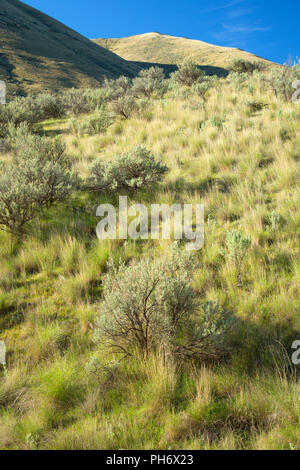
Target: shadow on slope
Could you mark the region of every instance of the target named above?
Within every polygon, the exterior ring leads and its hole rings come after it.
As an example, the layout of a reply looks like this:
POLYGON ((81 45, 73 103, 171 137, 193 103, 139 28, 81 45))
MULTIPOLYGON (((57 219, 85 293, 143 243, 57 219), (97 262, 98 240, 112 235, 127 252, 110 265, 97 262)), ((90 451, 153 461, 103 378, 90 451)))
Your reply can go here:
MULTIPOLYGON (((166 76, 168 77, 174 72, 179 69, 177 65, 176 65, 156 63, 154 62, 143 62, 133 61, 135 62, 131 62, 131 63, 140 68, 145 68, 143 69, 149 68, 155 66, 159 67, 163 69, 166 76)), ((225 68, 213 66, 205 65, 199 65, 199 68, 204 71, 207 75, 216 75, 219 77, 227 77, 229 73, 229 70, 225 69, 225 68)))

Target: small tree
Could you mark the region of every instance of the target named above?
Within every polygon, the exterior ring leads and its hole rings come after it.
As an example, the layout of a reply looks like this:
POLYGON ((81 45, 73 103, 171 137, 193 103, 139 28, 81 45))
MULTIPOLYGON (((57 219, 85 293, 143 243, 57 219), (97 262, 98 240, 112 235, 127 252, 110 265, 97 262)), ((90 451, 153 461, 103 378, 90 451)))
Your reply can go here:
POLYGON ((198 81, 199 79, 205 75, 203 71, 201 70, 200 69, 198 65, 191 61, 187 61, 185 62, 179 66, 178 70, 171 75, 172 80, 173 80, 180 85, 190 87, 198 81))
POLYGON ((138 77, 133 80, 133 87, 132 91, 135 95, 139 96, 141 95, 149 98, 154 95, 160 97, 161 97, 166 93, 167 89, 167 84, 163 70, 156 66, 148 69, 141 70, 138 77))
POLYGON ((122 190, 133 191, 146 188, 154 185, 161 181, 167 171, 167 167, 156 161, 153 155, 144 146, 138 146, 133 148, 131 152, 116 156, 113 161, 106 162, 102 160, 97 160, 90 169, 90 176, 87 181, 87 186, 89 190, 99 192, 118 192, 122 190))

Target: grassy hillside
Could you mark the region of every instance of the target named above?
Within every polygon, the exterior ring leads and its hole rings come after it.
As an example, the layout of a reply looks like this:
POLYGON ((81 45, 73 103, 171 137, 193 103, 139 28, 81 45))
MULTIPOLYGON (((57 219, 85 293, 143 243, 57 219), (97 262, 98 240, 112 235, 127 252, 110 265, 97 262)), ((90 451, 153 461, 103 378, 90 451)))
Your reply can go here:
POLYGON ((127 75, 132 76, 137 74, 138 67, 125 61, 106 49, 95 45, 89 40, 57 21, 17 0, 0 0, 0 78, 8 83, 8 89, 10 93, 20 93, 48 90, 56 91, 74 86, 79 87, 98 86, 105 75, 113 78, 121 75, 127 75))
MULTIPOLYGON (((131 193, 130 202, 157 203, 205 203, 205 247, 197 253, 199 266, 192 281, 195 295, 202 305, 207 300, 219 301, 237 320, 236 326, 228 333, 229 355, 215 359, 199 358, 183 360, 154 350, 145 358, 138 352, 120 362, 118 356, 94 341, 95 319, 102 314, 103 284, 108 257, 127 262, 142 259, 151 253, 158 259, 170 250, 170 241, 98 241, 95 233, 97 204, 104 202, 117 203, 116 196, 91 194, 85 190, 74 192, 70 200, 53 207, 35 221, 20 246, 12 252, 9 234, 0 231, 0 338, 6 342, 8 353, 7 369, 0 371, 0 448, 13 449, 300 449, 300 387, 296 368, 291 365, 291 343, 299 337, 300 256, 299 250, 300 197, 299 105, 283 101, 268 89, 261 89, 258 77, 238 81, 219 79, 203 100, 187 88, 171 87, 163 99, 138 99, 138 106, 128 119, 115 116, 107 131, 90 136, 75 132, 76 123, 85 121, 86 115, 43 121, 35 129, 47 136, 61 135, 76 171, 85 179, 95 158, 106 161, 140 143, 152 151, 155 157, 169 167, 169 172, 157 189, 131 193), (234 261, 225 254, 227 233, 233 229, 251 237, 251 245, 243 262, 239 278, 234 261)), ((12 157, 8 150, 0 157, 6 164, 12 157)), ((108 113, 113 105, 108 102, 108 113)))
MULTIPOLYGON (((185 59, 189 59, 202 66, 208 66, 217 68, 216 72, 222 73, 222 69, 227 70, 233 60, 237 58, 247 60, 256 60, 259 58, 240 49, 223 47, 210 44, 197 40, 171 36, 153 32, 124 38, 110 39, 95 39, 94 42, 112 51, 127 60, 142 62, 151 62, 159 64, 177 64, 182 63, 185 59)), ((272 63, 265 60, 267 65, 272 63)))

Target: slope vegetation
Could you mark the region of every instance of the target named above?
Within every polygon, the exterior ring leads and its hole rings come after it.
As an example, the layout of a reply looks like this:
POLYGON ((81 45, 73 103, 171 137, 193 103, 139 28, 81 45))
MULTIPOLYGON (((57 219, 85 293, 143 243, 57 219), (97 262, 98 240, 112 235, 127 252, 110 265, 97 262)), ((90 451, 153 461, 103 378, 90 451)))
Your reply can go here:
MULTIPOLYGON (((135 352, 122 360, 104 341, 95 343, 95 324, 103 315, 103 285, 107 272, 106 262, 111 255, 117 265, 121 258, 128 265, 152 254, 157 260, 170 251, 170 242, 166 240, 98 240, 96 236, 96 209, 100 203, 118 204, 118 195, 111 192, 92 194, 83 189, 75 192, 70 199, 49 209, 30 227, 20 246, 12 252, 9 234, 0 230, 0 339, 6 342, 8 366, 0 369, 0 449, 285 449, 300 449, 300 385, 296 368, 291 363, 292 343, 299 338, 300 324, 299 308, 300 264, 299 239, 300 209, 300 154, 299 150, 300 108, 290 101, 285 102, 269 88, 264 88, 256 75, 245 80, 219 79, 202 100, 195 92, 172 85, 163 98, 139 99, 138 105, 127 119, 116 114, 109 126, 90 134, 77 132, 77 125, 98 116, 81 114, 40 122, 36 130, 50 137, 61 136, 74 170, 85 180, 95 159, 107 162, 141 144, 170 169, 158 188, 130 192, 129 203, 158 204, 205 204, 205 245, 197 254, 199 265, 193 277, 193 294, 202 306, 207 300, 219 301, 236 319, 230 330, 214 344, 218 346, 224 340, 227 347, 224 357, 179 360, 169 352, 166 356, 154 349, 148 357, 135 352), (239 245, 228 245, 228 235, 237 232, 251 240, 246 253, 240 252, 239 245)), ((132 306, 137 292, 128 288, 124 299, 132 306)), ((4 163, 13 159, 10 150, 0 158, 4 163)), ((107 111, 111 113, 114 102, 107 102, 107 111)), ((194 318, 201 318, 200 306, 194 318)), ((141 272, 141 285, 146 285, 141 272)))

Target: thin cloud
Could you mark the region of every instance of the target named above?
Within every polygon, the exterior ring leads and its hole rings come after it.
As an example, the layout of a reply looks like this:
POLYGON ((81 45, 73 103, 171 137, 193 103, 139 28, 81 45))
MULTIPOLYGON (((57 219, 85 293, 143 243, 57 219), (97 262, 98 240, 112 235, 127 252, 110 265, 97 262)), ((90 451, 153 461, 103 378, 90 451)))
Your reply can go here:
POLYGON ((268 26, 269 27, 250 26, 232 26, 224 24, 222 26, 224 27, 226 31, 224 32, 233 33, 245 33, 260 32, 269 31, 271 28, 268 26))
POLYGON ((223 30, 215 34, 216 39, 219 41, 224 41, 232 43, 237 43, 237 39, 240 44, 241 42, 241 36, 245 36, 249 35, 253 33, 266 32, 271 30, 270 26, 246 25, 229 25, 222 23, 223 30), (237 38, 236 35, 240 36, 237 38))
POLYGON ((217 6, 211 7, 202 11, 203 12, 212 12, 227 9, 235 6, 245 2, 247 0, 233 0, 225 4, 217 6))
POLYGON ((232 10, 226 13, 229 18, 237 18, 248 15, 252 14, 254 10, 254 8, 239 8, 232 10))

